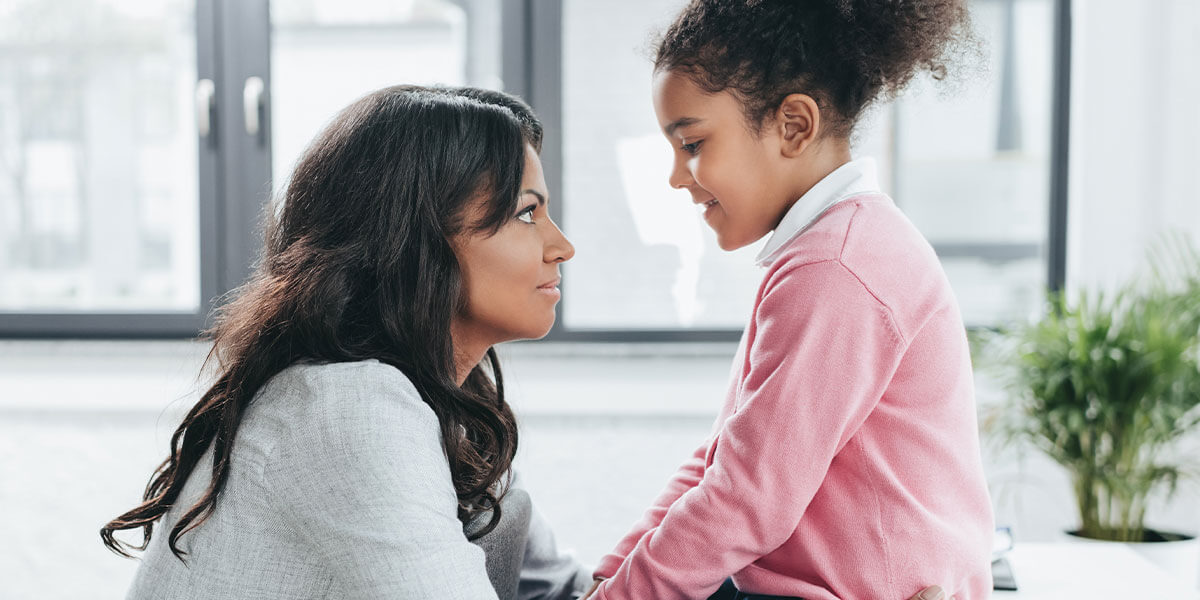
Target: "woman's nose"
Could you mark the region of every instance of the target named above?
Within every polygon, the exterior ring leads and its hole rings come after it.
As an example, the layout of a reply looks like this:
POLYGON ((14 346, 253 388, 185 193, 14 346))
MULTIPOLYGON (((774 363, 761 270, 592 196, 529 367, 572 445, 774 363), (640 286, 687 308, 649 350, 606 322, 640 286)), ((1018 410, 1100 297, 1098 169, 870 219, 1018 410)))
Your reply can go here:
POLYGON ((552 232, 550 238, 545 245, 544 258, 545 262, 554 263, 564 262, 571 259, 575 253, 575 248, 561 231, 556 224, 551 221, 552 232))

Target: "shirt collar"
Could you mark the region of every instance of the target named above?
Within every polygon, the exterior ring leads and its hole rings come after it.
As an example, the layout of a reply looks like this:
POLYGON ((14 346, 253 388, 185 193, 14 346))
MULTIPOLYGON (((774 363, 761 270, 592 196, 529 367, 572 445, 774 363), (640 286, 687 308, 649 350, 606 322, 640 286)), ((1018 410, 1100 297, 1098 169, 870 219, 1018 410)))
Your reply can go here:
POLYGON ((756 259, 756 264, 762 267, 769 267, 776 260, 788 243, 800 235, 828 209, 839 202, 865 193, 880 192, 874 159, 860 158, 844 164, 820 180, 791 206, 778 225, 756 259))

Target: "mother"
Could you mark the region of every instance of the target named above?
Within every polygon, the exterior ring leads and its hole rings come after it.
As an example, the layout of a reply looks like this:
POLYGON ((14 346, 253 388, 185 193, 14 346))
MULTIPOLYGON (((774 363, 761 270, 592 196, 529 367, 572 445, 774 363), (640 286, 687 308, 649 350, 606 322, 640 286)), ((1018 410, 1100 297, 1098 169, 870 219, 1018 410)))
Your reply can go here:
POLYGON ((144 503, 110 522, 100 531, 107 547, 126 555, 130 547, 114 538, 114 531, 142 527, 145 557, 128 596, 132 598, 399 598, 428 596, 477 599, 513 594, 519 569, 525 596, 568 597, 591 578, 556 553, 520 490, 509 489, 507 478, 517 446, 517 430, 492 345, 506 340, 543 337, 553 324, 559 265, 575 251, 546 213, 548 194, 537 155, 542 127, 525 104, 495 91, 398 86, 372 93, 344 110, 307 149, 288 184, 281 211, 268 228, 266 251, 253 277, 221 311, 213 333, 218 378, 173 433, 170 454, 147 486, 144 503), (489 583, 483 550, 467 537, 506 547, 510 552, 494 552, 489 583), (168 535, 150 535, 159 519, 168 535))
POLYGON ((307 149, 288 184, 281 209, 268 227, 266 249, 253 277, 218 314, 210 362, 216 362, 216 379, 172 436, 169 455, 149 481, 143 503, 102 527, 102 540, 114 552, 146 551, 128 596, 133 599, 212 598, 574 598, 590 585, 590 573, 556 551, 552 537, 510 475, 518 435, 493 345, 504 341, 545 336, 553 324, 560 265, 575 251, 548 215, 547 190, 540 163, 541 126, 526 104, 502 93, 468 88, 398 86, 371 93, 344 110, 307 149), (136 547, 116 539, 115 531, 141 528, 144 540, 136 547), (156 524, 169 533, 152 536, 156 524))

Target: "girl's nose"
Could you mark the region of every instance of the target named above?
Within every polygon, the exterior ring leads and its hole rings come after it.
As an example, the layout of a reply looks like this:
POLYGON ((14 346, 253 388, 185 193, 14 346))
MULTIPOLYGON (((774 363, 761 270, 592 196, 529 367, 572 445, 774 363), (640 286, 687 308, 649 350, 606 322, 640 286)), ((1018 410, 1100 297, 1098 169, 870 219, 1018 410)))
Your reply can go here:
POLYGON ((677 189, 684 189, 694 184, 694 180, 687 166, 687 161, 685 157, 681 156, 677 155, 671 172, 669 175, 668 182, 671 187, 677 189))

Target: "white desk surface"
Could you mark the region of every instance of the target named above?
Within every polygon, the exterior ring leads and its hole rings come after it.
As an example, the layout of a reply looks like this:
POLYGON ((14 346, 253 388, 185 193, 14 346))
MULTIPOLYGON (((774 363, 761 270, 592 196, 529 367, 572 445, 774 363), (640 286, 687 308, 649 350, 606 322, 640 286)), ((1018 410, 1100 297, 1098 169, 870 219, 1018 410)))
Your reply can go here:
POLYGON ((1200 600, 1200 592, 1192 581, 1190 586, 1180 582, 1127 547, 1116 544, 1036 543, 1018 542, 1008 556, 1019 591, 996 591, 992 595, 997 600, 1200 600))

